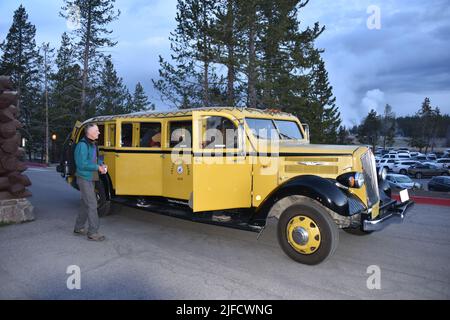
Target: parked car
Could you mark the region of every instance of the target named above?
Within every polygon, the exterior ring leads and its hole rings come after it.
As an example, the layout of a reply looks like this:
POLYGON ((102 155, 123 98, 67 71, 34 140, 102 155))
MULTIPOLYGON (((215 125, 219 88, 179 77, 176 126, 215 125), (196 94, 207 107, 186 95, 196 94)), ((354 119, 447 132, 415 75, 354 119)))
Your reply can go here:
POLYGON ((389 171, 391 171, 393 168, 395 164, 396 160, 394 159, 382 159, 378 162, 378 166, 384 168, 389 171))
POLYGON ((402 152, 398 152, 397 154, 397 158, 402 159, 410 159, 411 157, 409 153, 402 152))
POLYGON ((388 182, 391 188, 406 189, 421 189, 421 184, 413 181, 412 182, 411 178, 405 175, 399 174, 387 174, 386 179, 388 182))
POLYGON ((406 175, 407 173, 407 169, 411 166, 416 164, 420 162, 412 160, 406 160, 404 161, 396 161, 393 167, 392 171, 395 173, 399 173, 403 175, 406 175))
POLYGON ((450 192, 450 177, 444 176, 435 176, 437 177, 433 177, 428 184, 428 190, 433 191, 437 191, 450 192))
POLYGON ((433 176, 438 176, 442 175, 447 176, 449 175, 450 171, 449 169, 440 169, 436 166, 431 164, 426 164, 420 163, 422 164, 417 164, 410 167, 407 171, 408 171, 408 175, 413 176, 418 179, 421 179, 422 177, 433 176))
POLYGON ((437 159, 435 163, 438 168, 449 168, 450 166, 450 158, 440 158, 442 159, 437 159))
POLYGON ((410 158, 409 154, 403 153, 390 153, 383 156, 382 159, 393 159, 398 161, 399 160, 409 160, 410 158))
POLYGON ((435 161, 437 160, 437 156, 434 154, 427 154, 427 160, 435 161))
POLYGON ((417 156, 410 159, 418 161, 420 162, 435 161, 436 159, 436 158, 425 156, 427 155, 419 155, 421 156, 417 156))

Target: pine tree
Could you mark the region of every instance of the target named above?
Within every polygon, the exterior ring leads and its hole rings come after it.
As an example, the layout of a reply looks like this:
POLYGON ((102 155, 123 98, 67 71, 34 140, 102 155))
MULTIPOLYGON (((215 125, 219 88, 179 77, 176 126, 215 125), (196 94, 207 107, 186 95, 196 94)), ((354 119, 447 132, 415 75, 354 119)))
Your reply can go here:
POLYGON ((311 119, 311 126, 316 126, 321 130, 318 133, 317 143, 337 143, 337 132, 340 125, 341 124, 340 113, 335 103, 336 99, 332 92, 332 87, 329 83, 328 76, 328 72, 326 71, 324 61, 318 56, 318 61, 313 67, 310 76, 310 81, 311 87, 309 91, 310 95, 309 96, 310 106, 317 110, 318 117, 315 119, 311 119))
MULTIPOLYGON (((309 124, 311 133, 311 141, 314 143, 337 143, 339 126, 341 125, 340 113, 338 108, 335 103, 336 99, 332 92, 332 87, 329 82, 328 75, 324 62, 320 55, 320 51, 313 49, 308 54, 301 58, 303 67, 309 69, 309 73, 294 76, 293 79, 297 79, 297 85, 292 81, 287 81, 291 86, 287 84, 286 87, 289 88, 289 92, 282 101, 283 110, 290 112, 298 116, 301 121, 309 124)), ((318 32, 319 28, 313 33, 318 32)), ((301 53, 302 57, 305 54, 301 53)))
POLYGON ((195 70, 193 61, 186 61, 180 57, 178 60, 179 62, 174 66, 159 56, 159 61, 160 67, 158 80, 152 79, 153 86, 159 91, 161 100, 173 107, 181 109, 185 109, 193 107, 195 105, 200 105, 200 97, 201 95, 199 86, 197 82, 198 77, 195 70))
POLYGON ((258 107, 258 89, 261 76, 260 75, 258 54, 259 34, 260 36, 262 26, 260 22, 260 10, 261 0, 236 0, 237 9, 236 10, 236 28, 235 32, 236 36, 236 57, 239 75, 237 77, 241 83, 239 88, 247 94, 244 100, 246 106, 253 108, 258 107))
POLYGON ((178 0, 177 27, 169 39, 171 43, 173 65, 160 57, 159 81, 153 80, 154 87, 159 90, 163 100, 179 108, 214 105, 248 106, 254 108, 275 108, 294 113, 311 125, 313 142, 335 143, 337 139, 337 132, 341 122, 339 112, 321 55, 322 51, 315 48, 315 41, 325 29, 317 23, 301 31, 299 16, 302 9, 308 4, 309 0, 219 0, 213 3, 207 0, 178 0), (226 67, 226 79, 223 79, 223 72, 217 74, 216 67, 221 65, 226 67))
POLYGON ((26 146, 26 150, 31 160, 31 153, 38 148, 38 144, 42 144, 42 137, 34 136, 34 132, 32 132, 32 120, 35 115, 39 115, 42 110, 40 89, 42 80, 39 74, 39 67, 41 60, 37 49, 35 40, 36 28, 28 20, 28 15, 24 7, 21 5, 14 13, 13 22, 10 28, 5 41, 0 46, 3 53, 0 62, 0 74, 10 75, 15 88, 17 88, 19 100, 17 106, 19 113, 18 120, 25 125, 21 130, 27 141, 26 146))
POLYGON ((226 93, 221 93, 222 89, 217 87, 212 90, 212 94, 226 97, 224 104, 228 106, 234 106, 238 104, 242 98, 242 86, 237 85, 239 81, 238 74, 240 70, 239 61, 240 53, 239 40, 242 34, 239 29, 239 11, 239 0, 218 0, 217 5, 216 20, 213 26, 213 37, 217 44, 218 50, 217 55, 218 53, 217 63, 224 65, 227 69, 226 84, 226 93))
POLYGON ((63 33, 60 47, 57 52, 55 63, 56 63, 56 71, 52 77, 52 86, 50 98, 49 118, 50 120, 50 131, 63 139, 65 139, 71 131, 76 120, 84 120, 78 112, 79 106, 81 100, 82 84, 82 74, 81 69, 76 60, 74 48, 68 35, 63 33))
POLYGON ((423 102, 420 109, 415 115, 420 118, 420 126, 418 131, 420 135, 420 139, 414 139, 416 140, 423 141, 425 145, 425 152, 427 152, 429 147, 432 147, 432 143, 436 136, 437 130, 437 124, 439 123, 441 116, 440 111, 438 107, 434 108, 431 106, 431 102, 430 98, 426 97, 423 102))
POLYGON ((150 103, 146 94, 140 82, 138 82, 135 88, 135 90, 131 101, 131 105, 129 109, 129 112, 136 112, 150 110, 155 110, 155 105, 150 103))
POLYGON ((54 48, 50 48, 50 43, 43 43, 39 49, 43 58, 41 70, 41 75, 43 75, 43 93, 45 116, 45 136, 44 140, 45 156, 45 161, 48 165, 50 160, 49 157, 49 97, 50 83, 52 76, 53 58, 54 60, 54 48))
POLYGON ((358 138, 359 142, 364 144, 368 144, 372 146, 373 150, 375 150, 376 145, 378 142, 380 136, 382 123, 381 122, 381 118, 377 115, 376 111, 372 109, 362 123, 358 128, 358 138))
MULTIPOLYGON (((80 21, 79 22, 80 27, 74 31, 74 35, 79 39, 76 45, 76 50, 78 57, 82 63, 82 85, 81 98, 79 112, 81 117, 85 118, 89 105, 90 95, 95 94, 90 90, 93 85, 96 70, 103 56, 102 51, 104 48, 113 47, 118 43, 113 41, 110 36, 113 30, 107 29, 108 24, 117 19, 121 12, 114 9, 115 0, 64 0, 65 5, 62 9, 61 16, 67 19, 71 19, 70 12, 75 7, 79 12, 80 21)), ((95 106, 90 107, 95 109, 95 106)))
POLYGON ((111 59, 111 55, 104 58, 104 65, 100 77, 100 82, 96 90, 98 92, 97 99, 97 115, 103 115, 124 114, 129 112, 130 98, 131 97, 126 87, 124 86, 122 78, 118 77, 118 76, 111 59))
POLYGON ((160 57, 159 80, 152 80, 155 88, 160 91, 162 100, 169 102, 177 108, 202 107, 207 107, 211 105, 211 88, 224 82, 222 78, 216 74, 214 64, 218 58, 216 42, 214 37, 217 9, 215 0, 178 0, 176 17, 177 27, 170 37, 173 65, 160 57))
POLYGON ((348 129, 344 126, 340 126, 338 132, 337 137, 338 135, 337 143, 340 144, 351 144, 352 142, 350 137, 350 133, 348 129))
POLYGON ((261 64, 261 93, 260 102, 262 108, 272 108, 281 104, 282 100, 286 104, 290 88, 291 72, 295 66, 294 62, 291 58, 296 40, 299 34, 297 17, 299 8, 301 4, 299 1, 266 1, 261 4, 261 18, 262 31, 260 36, 261 64))

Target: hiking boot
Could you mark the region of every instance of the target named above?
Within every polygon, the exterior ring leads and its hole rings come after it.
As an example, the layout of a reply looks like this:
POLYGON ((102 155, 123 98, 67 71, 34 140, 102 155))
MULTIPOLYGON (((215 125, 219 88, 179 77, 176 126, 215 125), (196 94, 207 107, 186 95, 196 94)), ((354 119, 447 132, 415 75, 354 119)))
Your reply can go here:
POLYGON ((91 234, 87 236, 87 239, 91 241, 101 241, 105 240, 105 236, 102 235, 98 233, 94 233, 96 234, 91 234))
POLYGON ((80 229, 74 229, 73 233, 76 235, 86 235, 87 233, 86 229, 84 228, 80 229))

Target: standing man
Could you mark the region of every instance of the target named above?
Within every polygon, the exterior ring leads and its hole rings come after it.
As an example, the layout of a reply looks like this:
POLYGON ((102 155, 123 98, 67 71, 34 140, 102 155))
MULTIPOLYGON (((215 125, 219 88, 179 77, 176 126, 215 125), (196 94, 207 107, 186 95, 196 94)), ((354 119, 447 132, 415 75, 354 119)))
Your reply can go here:
POLYGON ((85 135, 78 143, 76 147, 74 156, 75 160, 77 181, 81 194, 81 207, 75 224, 74 233, 77 235, 87 235, 88 240, 97 241, 102 241, 106 238, 98 233, 99 225, 99 219, 97 209, 97 199, 95 191, 95 181, 99 180, 99 171, 102 175, 106 173, 106 166, 102 163, 98 161, 97 148, 95 140, 97 140, 100 133, 97 125, 91 123, 86 125, 85 130, 85 135), (89 227, 87 233, 85 228, 86 220, 88 221, 89 227))

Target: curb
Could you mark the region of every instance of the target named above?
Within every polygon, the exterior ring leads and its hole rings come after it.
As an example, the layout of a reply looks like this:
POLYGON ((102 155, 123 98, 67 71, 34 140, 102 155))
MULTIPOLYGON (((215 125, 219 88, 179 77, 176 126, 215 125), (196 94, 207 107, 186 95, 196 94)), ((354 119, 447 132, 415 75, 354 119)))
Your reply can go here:
POLYGON ((45 168, 49 167, 45 164, 39 163, 28 162, 24 162, 24 163, 27 167, 28 168, 33 168, 31 167, 38 168, 45 168))
MULTIPOLYGON (((410 196, 411 200, 412 200, 417 204, 426 204, 444 206, 450 206, 450 199, 440 198, 431 197, 417 196, 410 196)), ((400 197, 398 194, 394 194, 393 193, 392 198, 398 201, 400 201, 400 197)))
POLYGON ((51 163, 48 165, 44 163, 30 162, 24 162, 27 168, 50 168, 55 167, 56 169, 57 164, 55 163, 51 163))

